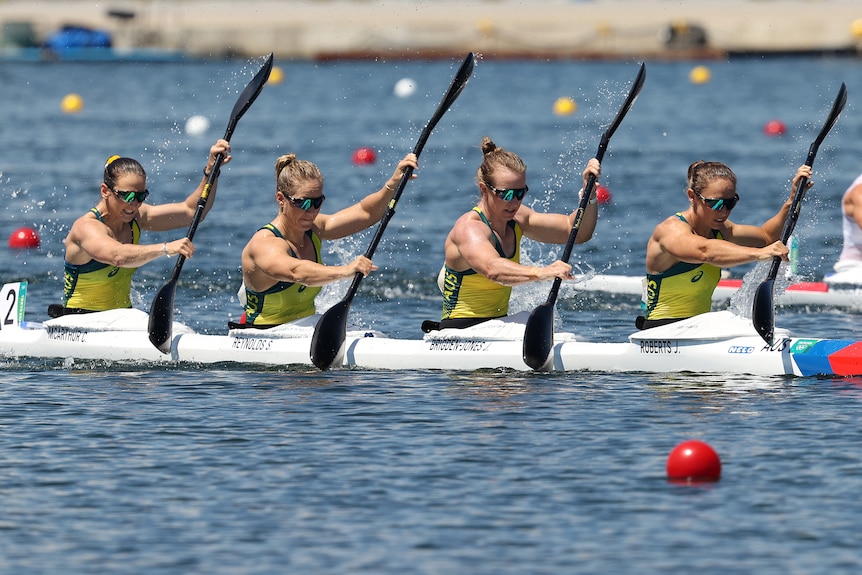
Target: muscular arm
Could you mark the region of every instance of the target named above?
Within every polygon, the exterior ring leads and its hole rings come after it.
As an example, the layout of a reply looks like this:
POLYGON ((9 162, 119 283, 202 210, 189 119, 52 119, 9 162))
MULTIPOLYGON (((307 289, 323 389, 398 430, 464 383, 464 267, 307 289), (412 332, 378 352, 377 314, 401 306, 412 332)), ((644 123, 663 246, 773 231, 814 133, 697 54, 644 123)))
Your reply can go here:
POLYGON ((93 259, 105 264, 121 267, 138 267, 165 255, 163 244, 141 245, 120 242, 113 235, 107 227, 92 216, 86 215, 77 220, 73 225, 66 239, 66 261, 75 265, 81 265, 93 259))
MULTIPOLYGON (((568 215, 549 213, 540 213, 522 205, 514 219, 521 225, 524 235, 534 240, 545 243, 565 244, 568 240, 576 216, 577 210, 568 215)), ((597 204, 588 204, 583 216, 575 243, 579 244, 588 241, 596 228, 598 211, 597 204)))
MULTIPOLYGON (((202 176, 198 186, 184 201, 157 205, 144 204, 140 205, 138 221, 142 229, 154 231, 167 231, 190 225, 197 210, 197 206, 205 187, 208 177, 202 176)), ((219 140, 211 147, 205 172, 212 173, 218 153, 223 155, 222 167, 232 160, 229 143, 224 140, 219 140)), ((207 203, 204 207, 201 220, 205 218, 215 202, 218 180, 216 179, 209 191, 207 203)))
MULTIPOLYGON (((779 240, 792 205, 792 200, 801 178, 810 178, 812 173, 811 166, 803 165, 798 168, 791 183, 789 196, 777 213, 768 220, 761 227, 748 225, 735 224, 728 220, 726 228, 721 231, 726 239, 740 245, 754 247, 764 247, 779 240)), ((809 181, 806 188, 810 188, 814 183, 809 181)))
MULTIPOLYGON (((404 172, 409 166, 415 170, 418 166, 416 156, 411 153, 401 160, 393 173, 384 186, 377 191, 370 194, 358 202, 331 215, 321 214, 315 219, 315 225, 321 238, 331 240, 345 237, 358 232, 378 222, 383 216, 389 203, 404 172)), ((412 174, 410 179, 414 179, 416 175, 412 174)))
POLYGON ((718 267, 730 267, 755 261, 770 259, 776 255, 786 260, 788 250, 782 243, 777 241, 765 247, 755 247, 738 245, 730 241, 713 238, 705 238, 694 233, 688 224, 674 217, 670 217, 656 227, 647 245, 646 265, 648 273, 662 273, 679 262, 694 263, 709 263, 718 267))
POLYGON ((534 267, 521 265, 499 255, 494 246, 492 234, 487 225, 480 221, 471 219, 468 213, 458 220, 446 241, 446 262, 454 269, 472 269, 499 284, 509 286, 514 286, 529 282, 559 277, 570 278, 571 266, 561 261, 557 261, 546 267, 534 267))
POLYGON ((320 264, 314 261, 297 258, 290 254, 287 243, 279 238, 264 235, 268 232, 258 232, 261 236, 254 238, 243 252, 242 259, 244 280, 250 288, 259 291, 267 289, 279 281, 298 283, 313 287, 322 286, 343 278, 351 277, 358 271, 366 274, 375 268, 367 258, 361 256, 349 264, 345 265, 331 266, 320 264))
MULTIPOLYGON (((515 220, 521 225, 524 235, 537 241, 545 243, 563 244, 567 243, 577 215, 577 208, 570 215, 538 213, 528 207, 522 206, 516 215, 515 220)), ((575 242, 577 244, 583 243, 591 239, 597 224, 598 212, 597 203, 590 203, 586 207, 581 220, 575 242)), ((594 175, 598 181, 601 171, 601 166, 596 158, 592 158, 588 163, 582 174, 583 180, 581 193, 584 193, 590 175, 594 175)), ((591 201, 596 199, 596 188, 594 187, 591 193, 591 201)))

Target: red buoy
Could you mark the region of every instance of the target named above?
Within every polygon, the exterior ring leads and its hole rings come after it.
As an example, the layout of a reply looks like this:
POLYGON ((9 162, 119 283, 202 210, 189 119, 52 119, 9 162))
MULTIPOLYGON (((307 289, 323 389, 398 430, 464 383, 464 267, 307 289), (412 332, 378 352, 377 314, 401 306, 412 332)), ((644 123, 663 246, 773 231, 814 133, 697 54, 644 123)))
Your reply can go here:
POLYGON ((704 442, 696 440, 689 440, 681 443, 672 450, 667 459, 666 467, 668 479, 675 481, 698 482, 719 481, 721 473, 721 463, 718 455, 712 447, 704 442))
POLYGON ((769 136, 778 136, 786 134, 786 125, 782 122, 778 120, 770 120, 764 127, 764 133, 769 136))
POLYGON ((607 204, 611 202, 612 198, 611 193, 609 189, 602 185, 597 185, 596 192, 596 196, 598 203, 603 204, 607 204))
POLYGON ((374 164, 376 160, 376 154, 373 149, 366 147, 361 147, 354 151, 352 158, 353 163, 357 165, 367 165, 374 164))
POLYGON ((38 248, 40 245, 40 239, 38 234, 34 229, 27 227, 21 227, 16 230, 10 235, 8 243, 9 247, 15 249, 25 249, 38 248))

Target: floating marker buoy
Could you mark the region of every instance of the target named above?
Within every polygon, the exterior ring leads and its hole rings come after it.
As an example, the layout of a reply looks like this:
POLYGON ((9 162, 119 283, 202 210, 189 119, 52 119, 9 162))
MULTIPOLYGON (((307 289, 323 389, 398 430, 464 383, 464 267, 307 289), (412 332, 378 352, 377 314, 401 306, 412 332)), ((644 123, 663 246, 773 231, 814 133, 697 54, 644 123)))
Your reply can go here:
POLYGON ((778 120, 771 120, 765 124, 764 129, 764 133, 769 136, 778 136, 786 134, 786 125, 782 122, 778 120))
POLYGON ((862 17, 857 19, 853 20, 850 27, 851 33, 856 39, 862 39, 862 17))
POLYGON ((476 21, 476 27, 480 34, 484 36, 488 36, 492 34, 494 30, 493 24, 490 19, 483 17, 476 21))
POLYGON ((209 121, 206 117, 199 115, 194 115, 188 119, 185 125, 185 131, 188 135, 197 136, 203 135, 209 128, 209 121))
POLYGON ((357 165, 368 165, 373 164, 376 160, 376 154, 373 149, 366 147, 361 147, 354 151, 352 158, 353 163, 357 165))
POLYGON ((694 84, 703 84, 709 82, 711 78, 711 73, 709 69, 705 66, 697 66, 692 69, 689 75, 690 81, 694 84))
POLYGON ((597 185, 596 190, 596 196, 598 203, 603 204, 607 204, 611 202, 612 196, 609 189, 602 185, 597 185))
POLYGON ((704 442, 696 440, 689 440, 681 443, 672 450, 668 457, 666 467, 668 480, 689 482, 693 482, 719 481, 721 473, 721 463, 719 457, 712 447, 704 442))
POLYGON ((577 107, 577 103, 572 98, 566 97, 560 97, 555 102, 553 106, 553 110, 556 115, 564 116, 565 115, 570 115, 576 111, 577 107))
POLYGON ((71 114, 78 113, 83 110, 84 102, 81 96, 74 93, 70 93, 63 97, 61 101, 61 109, 64 113, 71 114))
POLYGON ((8 243, 9 247, 15 249, 27 249, 38 248, 40 245, 40 239, 38 234, 34 229, 27 227, 21 227, 16 230, 10 235, 8 243))
POLYGON ((284 79, 284 74, 282 69, 278 66, 274 66, 271 70, 270 75, 267 81, 268 84, 280 84, 284 79))
POLYGON ((416 86, 415 82, 409 78, 403 78, 396 83, 394 87, 393 92, 397 97, 401 98, 405 98, 411 96, 415 92, 416 86))

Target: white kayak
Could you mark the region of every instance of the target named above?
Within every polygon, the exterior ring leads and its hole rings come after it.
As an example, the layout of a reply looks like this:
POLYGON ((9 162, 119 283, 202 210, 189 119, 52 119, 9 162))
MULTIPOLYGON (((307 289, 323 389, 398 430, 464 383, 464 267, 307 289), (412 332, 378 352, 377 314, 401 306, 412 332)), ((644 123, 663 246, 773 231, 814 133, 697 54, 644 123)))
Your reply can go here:
MULTIPOLYGON (((749 320, 725 311, 708 313, 676 323, 634 333, 624 342, 587 342, 567 333, 556 333, 547 371, 657 372, 701 372, 768 375, 862 375, 862 341, 797 338, 777 329, 774 345, 767 345, 757 334, 749 320)), ((42 322, 23 322, 23 301, 17 310, 0 307, 6 321, 0 330, 0 357, 102 360, 137 363, 237 364, 244 366, 312 366, 310 359, 311 338, 319 315, 269 329, 236 329, 222 335, 200 334, 183 325, 174 323, 170 354, 162 354, 148 340, 146 313, 134 308, 60 317, 42 322)), ((398 370, 469 370, 496 369, 531 370, 522 360, 522 341, 527 311, 501 320, 492 320, 467 329, 448 329, 425 334, 422 339, 395 339, 374 331, 348 331, 342 354, 333 367, 398 370)), ((4 285, 0 302, 9 302, 11 293, 20 294, 20 284, 4 285)))
MULTIPOLYGON (((789 285, 784 292, 776 293, 775 304, 785 306, 801 306, 805 305, 862 309, 862 284, 841 283, 832 281, 822 282, 799 282, 789 285)), ((605 274, 589 275, 590 274, 576 276, 570 286, 574 291, 595 292, 640 296, 643 294, 643 277, 605 274)), ((715 303, 723 303, 730 299, 743 285, 743 279, 720 279, 711 299, 715 303)))

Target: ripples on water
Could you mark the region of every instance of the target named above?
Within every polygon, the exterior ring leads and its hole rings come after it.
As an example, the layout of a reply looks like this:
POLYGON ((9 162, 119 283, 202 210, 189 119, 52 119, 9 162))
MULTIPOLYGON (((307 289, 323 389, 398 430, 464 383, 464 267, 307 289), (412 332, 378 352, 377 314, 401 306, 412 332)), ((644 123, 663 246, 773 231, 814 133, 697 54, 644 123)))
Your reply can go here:
MULTIPOLYGON (((778 378, 676 374, 548 374, 347 371, 322 374, 310 369, 197 369, 80 362, 3 360, 0 364, 1 571, 12 573, 527 573, 596 572, 856 573, 860 567, 854 527, 858 521, 860 378, 778 378), (674 445, 690 437, 709 441, 722 457, 724 477, 716 484, 688 488, 666 483, 664 461, 674 445)), ((692 63, 648 63, 645 89, 610 144, 602 180, 614 193, 592 242, 575 248, 572 260, 579 270, 640 275, 646 238, 656 222, 683 205, 685 169, 696 158, 725 160, 739 175, 741 202, 734 217, 758 223, 773 214, 843 80, 849 84, 848 108, 817 156, 814 189, 808 194, 799 225, 803 279, 818 279, 831 268, 840 247, 837 199, 859 170, 858 60, 797 59, 709 63, 713 80, 699 87, 687 82, 692 63), (788 136, 767 139, 761 127, 776 116, 788 125, 788 136)), ((5 114, 0 143, 0 228, 37 227, 44 245, 32 253, 6 250, 0 264, 2 280, 29 279, 28 319, 36 320, 61 294, 62 241, 73 219, 93 205, 104 159, 115 152, 138 157, 147 169, 155 199, 181 199, 196 183, 208 150, 258 61, 147 65, 0 65, 0 96, 5 114), (180 127, 195 113, 210 117, 212 128, 205 138, 188 137, 180 127), (61 115, 58 100, 72 91, 83 94, 85 113, 61 115)), ((522 155, 529 167, 531 204, 540 209, 571 210, 580 174, 637 72, 637 63, 479 62, 470 84, 433 133, 420 160, 420 176, 405 192, 374 260, 382 269, 364 282, 350 312, 353 320, 399 337, 419 337, 418 324, 440 314, 435 282, 446 230, 472 203, 482 135, 522 155), (550 109, 560 95, 579 102, 576 115, 557 118, 550 109)), ((284 62, 285 83, 268 86, 233 134, 234 162, 224 170, 216 205, 195 236, 198 255, 185 266, 177 294, 177 318, 204 332, 221 333, 228 318, 238 316, 239 251, 249 235, 273 216, 272 169, 276 156, 290 151, 318 163, 326 176, 327 208, 334 211, 380 185, 416 140, 459 63, 425 62, 315 64, 284 62), (380 152, 375 166, 351 166, 351 152, 370 145, 380 152), (403 76, 417 81, 414 98, 396 99, 391 88, 403 76)), ((597 296, 566 289, 559 302, 560 328, 590 339, 616 342, 631 332, 638 298, 597 296)), ((859 339, 858 313, 813 308, 778 310, 778 323, 802 334, 859 339)), ((174 264, 163 260, 137 272, 134 305, 146 310, 174 264)), ((372 232, 330 245, 327 261, 345 261, 366 250, 372 232)), ((517 288, 512 311, 531 308, 546 299, 548 285, 517 288)), ((525 243, 528 259, 548 262, 559 249, 525 243)), ((346 282, 325 290, 319 301, 324 308, 345 294, 346 282)))

